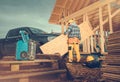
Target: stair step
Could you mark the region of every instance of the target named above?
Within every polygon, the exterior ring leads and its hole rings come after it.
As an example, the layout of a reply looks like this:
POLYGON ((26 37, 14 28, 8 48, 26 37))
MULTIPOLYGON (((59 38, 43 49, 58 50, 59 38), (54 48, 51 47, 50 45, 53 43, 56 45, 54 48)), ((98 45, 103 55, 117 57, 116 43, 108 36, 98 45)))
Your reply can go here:
POLYGON ((25 72, 27 73, 23 72, 24 73, 15 72, 17 73, 13 72, 12 74, 8 74, 6 73, 3 75, 4 74, 0 75, 0 80, 5 79, 12 79, 21 78, 28 77, 37 76, 50 74, 63 73, 67 72, 66 71, 65 69, 62 70, 58 70, 48 71, 44 72, 38 71, 34 72, 36 71, 30 72, 25 72))

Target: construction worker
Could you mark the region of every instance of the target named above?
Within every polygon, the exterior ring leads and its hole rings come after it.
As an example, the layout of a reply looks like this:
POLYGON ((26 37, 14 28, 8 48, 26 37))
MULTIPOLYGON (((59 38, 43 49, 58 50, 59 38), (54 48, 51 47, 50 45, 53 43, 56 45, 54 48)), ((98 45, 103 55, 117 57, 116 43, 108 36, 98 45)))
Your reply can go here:
POLYGON ((81 62, 80 61, 81 56, 80 58, 79 44, 81 39, 80 32, 80 30, 76 23, 73 19, 69 20, 68 23, 69 24, 68 28, 64 34, 67 35, 68 35, 68 49, 69 55, 68 60, 69 62, 73 62, 73 49, 76 53, 76 56, 77 62, 81 62))

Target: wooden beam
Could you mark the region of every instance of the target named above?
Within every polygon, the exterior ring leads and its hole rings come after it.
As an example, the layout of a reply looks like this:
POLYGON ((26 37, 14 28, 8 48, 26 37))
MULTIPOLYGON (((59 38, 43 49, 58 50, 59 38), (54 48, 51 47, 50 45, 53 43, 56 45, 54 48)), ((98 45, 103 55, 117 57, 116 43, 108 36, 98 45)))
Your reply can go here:
POLYGON ((112 21, 111 12, 111 6, 109 2, 108 4, 108 9, 109 19, 109 23, 110 33, 113 33, 112 21))
POLYGON ((77 6, 75 10, 77 10, 81 9, 82 6, 84 1, 86 0, 78 0, 80 1, 78 6, 77 6))
POLYGON ((33 61, 9 61, 11 60, 7 61, 0 61, 0 64, 16 64, 29 63, 34 63, 47 62, 56 62, 57 60, 44 59, 37 59, 33 61))
POLYGON ((61 27, 61 34, 64 34, 64 22, 62 22, 61 27))
POLYGON ((120 66, 116 66, 108 65, 104 67, 100 70, 103 72, 111 73, 120 74, 120 66))
POLYGON ((74 10, 76 10, 74 11, 79 10, 77 8, 79 7, 80 3, 81 2, 83 1, 79 0, 78 0, 76 5, 77 5, 74 10))
MULTIPOLYGON (((105 73, 104 72, 102 76, 105 80, 106 79, 114 80, 115 82, 119 82, 120 80, 120 75, 118 74, 105 73)), ((113 81, 112 81, 112 82, 113 82, 113 81)))
POLYGON ((104 37, 103 24, 103 19, 102 12, 102 8, 100 6, 99 11, 99 16, 100 28, 101 41, 101 53, 104 53, 105 48, 104 47, 104 41, 105 43, 104 37))
POLYGON ((93 54, 94 50, 93 41, 93 37, 92 35, 90 39, 91 41, 90 40, 91 47, 91 51, 93 54))
POLYGON ((85 2, 83 6, 86 7, 88 5, 90 5, 88 4, 92 1, 88 0, 85 0, 85 2))
POLYGON ((68 7, 65 8, 70 9, 71 6, 74 0, 69 0, 70 4, 68 7))
POLYGON ((88 14, 86 12, 85 16, 86 14, 86 20, 88 23, 91 29, 93 29, 93 28, 89 20, 88 14))
POLYGON ((75 9, 79 4, 78 5, 79 0, 75 0, 77 1, 74 1, 73 5, 70 9, 71 11, 72 9, 74 13, 75 9))
POLYGON ((113 13, 111 17, 112 17, 112 18, 120 12, 120 7, 118 10, 113 13))
MULTIPOLYGON (((103 0, 105 1, 100 2, 102 1, 98 1, 93 4, 82 9, 64 18, 67 20, 69 20, 69 19, 78 17, 86 13, 98 8, 103 6, 116 0, 103 0)), ((61 18, 60 20, 57 22, 61 22, 61 18)))
POLYGON ((9 79, 23 78, 27 77, 38 76, 42 75, 51 74, 61 73, 65 73, 66 71, 66 69, 61 69, 63 70, 56 70, 43 72, 39 71, 35 72, 30 73, 32 72, 23 73, 19 73, 15 74, 16 73, 12 74, 0 75, 0 80, 9 79))
POLYGON ((88 50, 87 52, 90 53, 90 36, 87 40, 87 49, 88 47, 87 51, 88 50))

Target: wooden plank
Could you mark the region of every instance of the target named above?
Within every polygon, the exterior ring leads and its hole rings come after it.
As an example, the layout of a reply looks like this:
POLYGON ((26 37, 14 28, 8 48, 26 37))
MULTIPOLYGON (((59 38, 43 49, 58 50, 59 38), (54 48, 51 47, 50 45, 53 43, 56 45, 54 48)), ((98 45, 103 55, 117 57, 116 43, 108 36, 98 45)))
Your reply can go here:
POLYGON ((79 1, 80 0, 76 0, 76 2, 75 0, 73 4, 72 2, 72 7, 71 5, 70 10, 72 10, 72 12, 74 12, 76 7, 79 5, 77 5, 79 1))
POLYGON ((66 53, 68 52, 68 47, 67 40, 67 36, 66 36, 62 34, 61 35, 49 42, 48 42, 45 44, 41 46, 40 47, 40 48, 44 54, 52 54, 59 53, 60 55, 61 56, 62 56, 66 53))
MULTIPOLYGON (((61 28, 61 30, 62 28, 61 33, 64 34, 64 25, 62 21, 61 28)), ((64 21, 64 20, 63 19, 63 21, 64 21)))
POLYGON ((117 43, 118 45, 120 42, 120 37, 116 37, 113 39, 109 39, 108 41, 108 45, 115 44, 117 43))
POLYGON ((108 3, 108 9, 109 19, 109 23, 110 33, 113 33, 112 21, 111 12, 111 5, 112 4, 108 3))
POLYGON ((116 44, 107 45, 108 52, 110 50, 114 51, 114 49, 120 49, 120 43, 116 43, 116 44))
POLYGON ((119 13, 120 11, 120 7, 118 10, 113 13, 111 17, 113 17, 119 13))
POLYGON ((101 42, 101 47, 100 45, 101 49, 101 53, 106 52, 104 51, 105 49, 104 44, 105 40, 104 38, 104 34, 103 30, 104 32, 103 27, 103 20, 102 11, 102 7, 100 7, 99 10, 99 18, 100 26, 100 30, 101 42))
POLYGON ((81 37, 81 44, 83 42, 92 35, 94 34, 92 30, 87 21, 84 21, 84 22, 79 25, 78 25, 80 29, 81 37), (87 28, 86 29, 86 27, 87 27, 87 28))
POLYGON ((120 75, 116 74, 107 73, 103 73, 102 78, 105 79, 109 79, 117 81, 120 81, 120 75))
MULTIPOLYGON (((118 82, 119 81, 113 80, 113 79, 106 78, 104 81, 102 81, 102 82, 118 82)), ((101 82, 101 81, 100 81, 101 82)))
POLYGON ((0 75, 5 74, 13 74, 17 72, 22 73, 35 72, 41 72, 45 71, 56 70, 55 68, 47 67, 45 68, 36 68, 32 69, 34 68, 20 70, 18 71, 11 71, 13 72, 9 71, 0 71, 0 75))
POLYGON ((106 56, 106 59, 113 59, 111 58, 115 59, 119 59, 120 57, 120 55, 110 55, 110 54, 106 56))
POLYGON ((91 52, 90 49, 90 36, 87 40, 87 44, 88 50, 87 48, 88 51, 86 52, 90 53, 91 52))
POLYGON ((104 61, 109 65, 120 65, 120 59, 114 59, 110 60, 112 59, 108 59, 104 61))
POLYGON ((19 68, 19 64, 11 64, 11 71, 19 71, 20 67, 19 68))
POLYGON ((111 54, 120 53, 120 49, 114 49, 114 48, 110 50, 109 49, 108 54, 111 54))
POLYGON ((109 73, 120 74, 120 66, 116 66, 108 65, 102 68, 101 69, 102 72, 105 73, 109 73))
POLYGON ((54 70, 54 71, 40 72, 26 73, 22 73, 7 75, 9 74, 4 75, 0 75, 0 80, 5 79, 9 79, 22 78, 36 76, 41 75, 52 74, 61 73, 65 73, 67 71, 65 70, 54 70))
POLYGON ((119 34, 120 36, 120 31, 117 31, 109 35, 108 40, 114 39, 118 37, 120 37, 119 34))
POLYGON ((90 44, 91 42, 91 50, 92 54, 94 51, 93 40, 93 36, 91 36, 91 37, 90 40, 91 38, 90 44))
POLYGON ((20 77, 19 82, 29 82, 29 78, 25 77, 27 78, 21 78, 20 77))
POLYGON ((0 61, 0 64, 15 64, 28 63, 34 63, 47 62, 56 62, 57 60, 44 59, 39 59, 41 60, 37 59, 33 61, 16 61, 18 60, 14 61, 0 61))

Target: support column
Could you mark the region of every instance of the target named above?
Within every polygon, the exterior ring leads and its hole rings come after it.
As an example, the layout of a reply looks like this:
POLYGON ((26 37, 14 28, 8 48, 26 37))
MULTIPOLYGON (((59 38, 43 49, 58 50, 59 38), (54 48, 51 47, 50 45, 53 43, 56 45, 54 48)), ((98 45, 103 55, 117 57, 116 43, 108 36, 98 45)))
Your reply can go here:
POLYGON ((93 40, 94 38, 93 43, 93 48, 94 52, 97 51, 96 46, 96 35, 94 34, 93 40))
POLYGON ((62 21, 61 28, 61 33, 64 34, 64 23, 62 21))
POLYGON ((100 32, 101 40, 100 38, 101 44, 101 53, 104 53, 104 49, 105 51, 104 46, 104 41, 105 43, 104 37, 103 24, 103 19, 102 12, 102 8, 100 6, 99 11, 99 16, 100 28, 100 32))
POLYGON ((90 38, 88 38, 87 41, 87 52, 90 53, 90 38))
POLYGON ((111 7, 110 3, 109 2, 108 7, 109 19, 109 23, 110 33, 113 33, 112 20, 111 7))
POLYGON ((93 40, 93 36, 90 37, 91 42, 90 40, 91 48, 91 52, 94 52, 93 40))
POLYGON ((86 40, 83 42, 83 52, 87 52, 87 45, 86 42, 87 44, 86 40))

